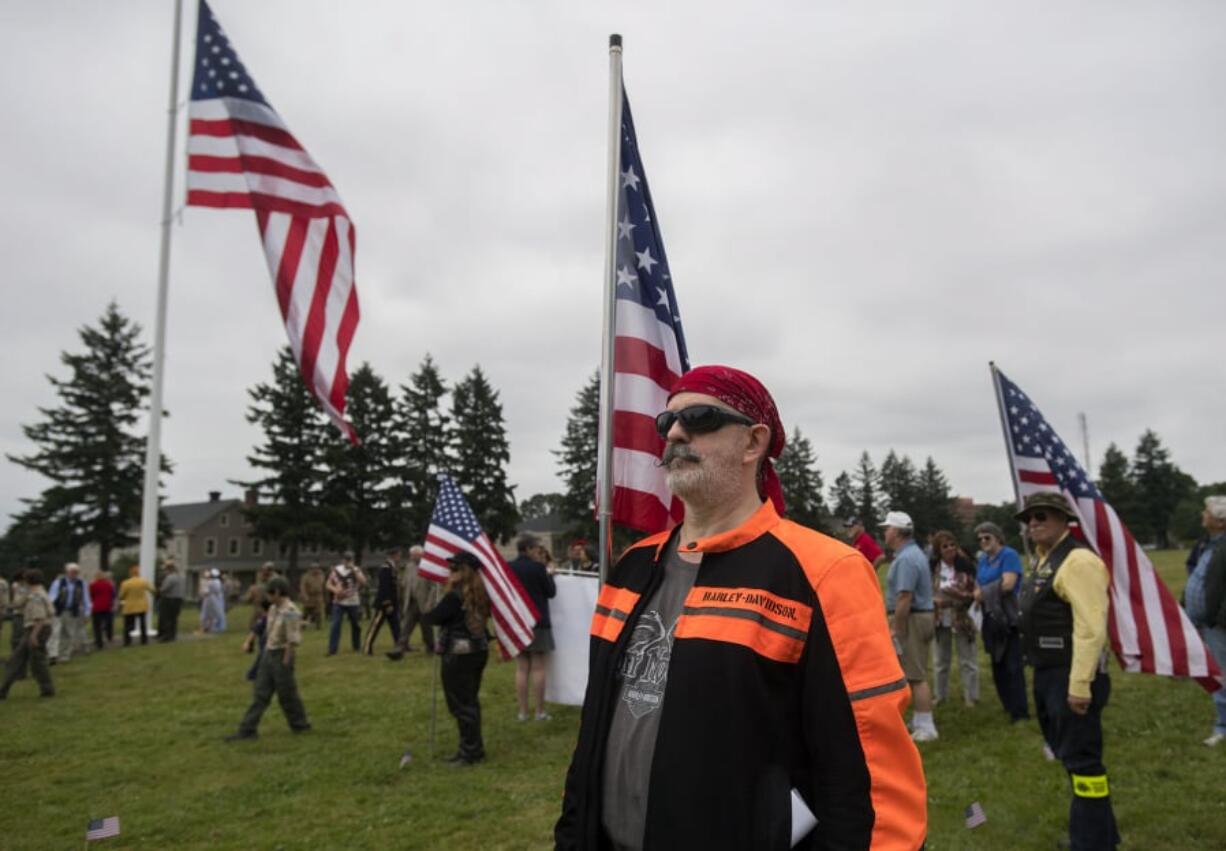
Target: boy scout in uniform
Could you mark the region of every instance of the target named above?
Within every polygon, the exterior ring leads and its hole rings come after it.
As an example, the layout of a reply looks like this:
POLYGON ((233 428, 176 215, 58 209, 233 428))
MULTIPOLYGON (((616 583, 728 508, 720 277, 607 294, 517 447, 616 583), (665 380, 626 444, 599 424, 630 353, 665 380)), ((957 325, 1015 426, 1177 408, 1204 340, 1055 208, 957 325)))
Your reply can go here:
POLYGON ((7 665, 4 683, 0 688, 0 700, 4 700, 13 682, 23 676, 28 665, 38 683, 41 697, 52 697, 55 693, 49 670, 47 647, 52 621, 55 615, 52 603, 43 585, 43 578, 40 570, 28 570, 25 575, 28 594, 22 611, 23 625, 22 640, 7 665))
POLYGON ((294 659, 296 649, 301 642, 302 620, 301 611, 289 600, 289 583, 284 577, 274 576, 267 584, 267 592, 271 604, 268 613, 265 650, 257 671, 253 691, 253 701, 243 718, 236 733, 226 737, 226 741, 258 738, 257 727, 275 692, 292 731, 296 733, 311 730, 294 678, 294 659))
MULTIPOLYGON (((11 615, 12 629, 10 640, 11 657, 16 656, 18 649, 24 639, 24 608, 29 596, 29 589, 25 579, 25 573, 24 569, 15 575, 10 588, 9 611, 11 615)), ((16 679, 25 679, 28 675, 28 658, 18 672, 16 679)))

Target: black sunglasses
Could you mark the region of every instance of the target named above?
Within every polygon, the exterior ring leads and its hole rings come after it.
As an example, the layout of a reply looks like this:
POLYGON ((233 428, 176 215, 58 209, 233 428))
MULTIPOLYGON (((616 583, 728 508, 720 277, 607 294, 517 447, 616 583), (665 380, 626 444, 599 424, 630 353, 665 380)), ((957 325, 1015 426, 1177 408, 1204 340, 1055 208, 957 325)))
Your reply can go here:
POLYGON ((1028 513, 1024 519, 1028 523, 1033 520, 1041 523, 1046 522, 1049 516, 1047 512, 1040 510, 1036 510, 1028 513))
POLYGON ((755 425, 755 421, 738 413, 713 405, 692 405, 677 411, 665 411, 658 414, 655 420, 657 431, 661 437, 666 438, 673 425, 678 422, 687 433, 696 434, 713 432, 730 423, 742 424, 750 426, 755 425))

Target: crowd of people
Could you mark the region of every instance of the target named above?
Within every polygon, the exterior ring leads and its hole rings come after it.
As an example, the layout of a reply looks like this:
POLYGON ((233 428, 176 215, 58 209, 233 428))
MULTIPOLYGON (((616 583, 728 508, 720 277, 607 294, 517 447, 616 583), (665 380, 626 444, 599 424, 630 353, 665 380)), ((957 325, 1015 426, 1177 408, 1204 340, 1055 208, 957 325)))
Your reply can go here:
MULTIPOLYGON (((937 747, 939 706, 951 701, 955 655, 961 701, 970 709, 980 705, 979 640, 986 651, 1000 709, 1011 724, 1037 719, 1046 758, 1061 763, 1071 782, 1067 848, 1112 849, 1120 842, 1103 757, 1102 715, 1112 691, 1106 665, 1110 575, 1104 562, 1076 533, 1078 515, 1063 493, 1030 492, 1016 516, 1027 532, 1029 568, 994 522, 976 526, 974 557, 949 530, 937 530, 920 546, 910 514, 895 507, 880 525, 881 545, 856 516, 843 521, 848 546, 786 519, 782 491, 771 462, 783 449, 785 434, 771 396, 755 377, 728 367, 701 367, 682 375, 657 421, 670 488, 686 506, 681 524, 629 546, 602 585, 592 619, 586 698, 555 836, 556 847, 787 847, 812 831, 827 847, 922 847, 927 829, 927 794, 918 744, 937 747), (883 600, 875 572, 888 562, 883 600), (701 758, 715 746, 719 759, 701 758)), ((391 636, 390 661, 403 660, 418 627, 424 652, 438 656, 446 706, 456 721, 459 745, 447 762, 464 767, 486 759, 479 694, 490 646, 490 606, 477 557, 464 550, 451 555, 447 580, 433 583, 418 571, 424 550, 392 548, 371 581, 350 552, 326 573, 316 564, 301 577, 295 605, 290 584, 267 563, 247 593, 253 613, 244 647, 254 654, 252 701, 231 740, 253 739, 274 694, 295 734, 312 729, 294 675, 304 625, 329 623, 326 655, 337 655, 346 620, 353 652, 372 656, 385 625, 391 636)), ((90 651, 85 624, 92 621, 95 650, 110 644, 114 605, 124 615, 124 644, 144 634, 150 596, 159 599, 159 640, 174 640, 184 581, 170 563, 155 590, 134 568, 119 588, 105 571, 86 587, 73 563, 46 588, 38 569, 0 588, 15 630, 0 700, 16 680, 33 675, 43 696, 55 695, 49 667, 90 651)), ((510 567, 539 614, 531 641, 516 659, 517 720, 545 721, 545 658, 555 647, 549 610, 558 571, 591 572, 584 542, 576 542, 558 566, 535 536, 523 535, 510 567)), ((1226 496, 1210 496, 1201 519, 1207 535, 1190 554, 1183 606, 1219 665, 1226 669, 1226 496)), ((202 579, 202 630, 225 629, 226 588, 215 571, 202 579)), ((1226 689, 1213 694, 1216 720, 1205 746, 1226 742, 1226 689)))

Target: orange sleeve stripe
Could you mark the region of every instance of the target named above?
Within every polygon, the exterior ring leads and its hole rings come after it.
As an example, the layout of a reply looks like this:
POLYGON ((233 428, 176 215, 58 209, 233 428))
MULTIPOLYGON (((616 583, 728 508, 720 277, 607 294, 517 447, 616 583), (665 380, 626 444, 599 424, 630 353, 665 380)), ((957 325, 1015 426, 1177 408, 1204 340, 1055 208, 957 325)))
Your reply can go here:
POLYGON ((624 626, 624 619, 602 613, 598 610, 593 616, 591 627, 591 635, 611 642, 616 642, 624 626))
POLYGON ((849 698, 854 697, 851 704, 871 783, 870 794, 875 816, 871 846, 876 851, 913 851, 923 844, 927 831, 926 785, 919 753, 905 726, 904 714, 910 699, 910 689, 897 685, 904 676, 892 645, 876 575, 867 560, 856 551, 812 531, 783 520, 774 534, 796 554, 818 596, 819 603, 849 698))
POLYGON ((631 612, 641 596, 640 594, 626 589, 606 584, 602 589, 597 601, 597 607, 622 612, 627 615, 631 612))
POLYGON ((704 639, 742 645, 767 658, 784 663, 796 663, 803 653, 805 644, 803 634, 799 638, 786 635, 779 631, 782 627, 773 627, 749 612, 743 612, 749 617, 741 616, 743 611, 733 610, 736 614, 714 614, 709 611, 688 609, 677 621, 674 636, 678 639, 704 639))
POLYGON ((688 594, 684 604, 687 609, 695 608, 735 609, 755 613, 770 621, 806 635, 812 620, 812 608, 800 602, 755 588, 730 588, 694 587, 688 594))

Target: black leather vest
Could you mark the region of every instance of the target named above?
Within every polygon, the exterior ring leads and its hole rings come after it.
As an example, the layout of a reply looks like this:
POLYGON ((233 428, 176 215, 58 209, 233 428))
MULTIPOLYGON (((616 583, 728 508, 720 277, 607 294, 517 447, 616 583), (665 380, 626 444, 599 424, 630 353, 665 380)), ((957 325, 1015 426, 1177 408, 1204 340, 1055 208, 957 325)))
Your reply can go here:
POLYGON ((1037 668, 1069 666, 1072 660, 1073 628, 1072 607, 1054 592, 1054 582, 1059 569, 1069 554, 1085 545, 1070 534, 1053 549, 1044 560, 1028 573, 1023 582, 1021 597, 1021 618, 1020 625, 1026 662, 1037 668))

